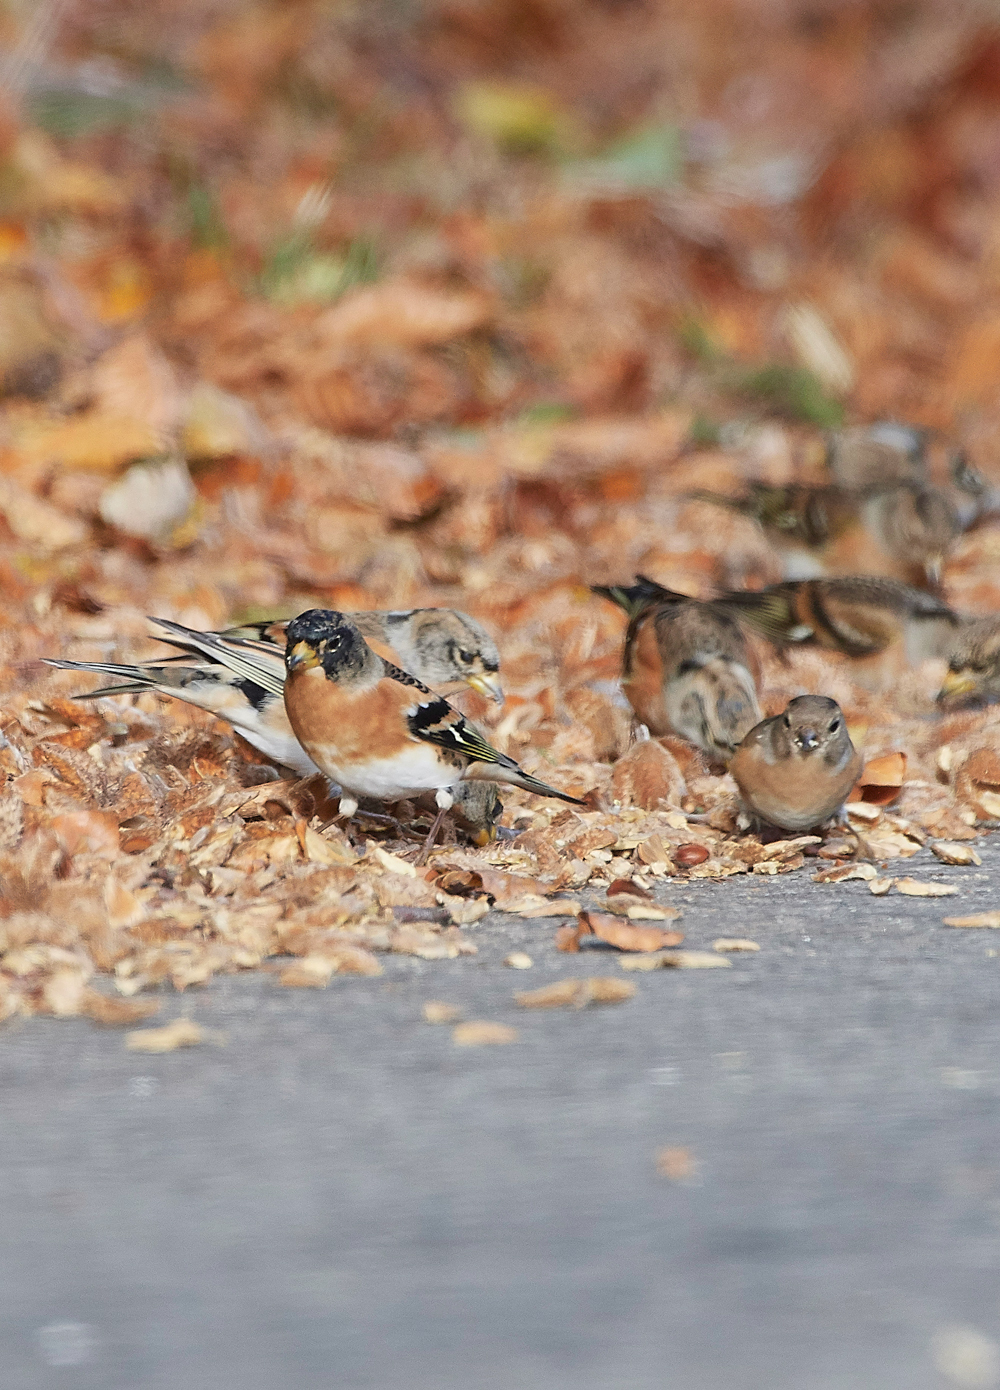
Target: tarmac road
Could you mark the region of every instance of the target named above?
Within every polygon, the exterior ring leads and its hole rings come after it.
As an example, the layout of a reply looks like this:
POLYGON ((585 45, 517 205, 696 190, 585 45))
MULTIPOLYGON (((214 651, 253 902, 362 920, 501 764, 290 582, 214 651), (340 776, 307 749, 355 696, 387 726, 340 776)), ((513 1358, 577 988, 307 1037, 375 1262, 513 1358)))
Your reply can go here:
POLYGON ((706 946, 718 935, 751 936, 763 948, 723 969, 637 973, 638 997, 622 1005, 538 1012, 516 1009, 511 993, 572 974, 620 974, 615 953, 556 954, 552 923, 491 917, 470 930, 480 954, 448 963, 389 957, 382 979, 334 978, 327 990, 285 990, 261 975, 218 979, 200 994, 166 997, 161 1022, 187 1010, 227 1041, 155 1057, 125 1051, 123 1037, 82 1022, 32 1020, 0 1037, 0 1246, 1 1390, 644 1390, 926 1390, 1000 1385, 1000 932, 945 929, 943 915, 1000 907, 1000 837, 982 843, 983 869, 947 869, 924 852, 898 871, 960 884, 953 899, 872 898, 864 884, 814 885, 805 873, 668 888, 685 912, 686 947, 706 946), (428 998, 458 1003, 466 1018, 496 1019, 521 1030, 514 1045, 462 1048, 420 1016, 428 998), (501 965, 511 949, 527 949, 536 965, 521 973, 501 965), (664 1146, 687 1151, 673 1158, 674 1179, 658 1174, 656 1156, 664 1146))

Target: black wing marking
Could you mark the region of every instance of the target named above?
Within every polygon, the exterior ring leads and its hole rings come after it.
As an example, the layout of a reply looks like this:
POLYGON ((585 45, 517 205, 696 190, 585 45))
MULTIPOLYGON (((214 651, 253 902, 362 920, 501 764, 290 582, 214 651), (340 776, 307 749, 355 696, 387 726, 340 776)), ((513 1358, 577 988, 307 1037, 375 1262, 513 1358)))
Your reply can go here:
MULTIPOLYGON (((471 760, 513 769, 518 767, 516 762, 492 747, 474 727, 442 697, 433 697, 422 703, 406 717, 412 736, 450 751, 461 754, 471 760)), ((420 687, 420 683, 414 680, 413 684, 420 687)))
POLYGON ((284 673, 253 660, 251 655, 225 641, 216 633, 191 630, 171 621, 154 617, 150 619, 156 625, 180 636, 193 648, 241 678, 261 686, 272 695, 283 696, 284 684, 284 673))

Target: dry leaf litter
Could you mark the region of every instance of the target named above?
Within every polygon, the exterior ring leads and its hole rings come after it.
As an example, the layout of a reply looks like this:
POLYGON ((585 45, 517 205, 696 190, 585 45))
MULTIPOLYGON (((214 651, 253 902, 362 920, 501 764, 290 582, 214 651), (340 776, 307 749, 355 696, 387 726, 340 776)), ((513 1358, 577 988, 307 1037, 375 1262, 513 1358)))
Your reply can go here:
MULTIPOLYGON (((11 75, 0 111, 0 675, 0 1018, 40 1013, 127 1026, 157 1009, 150 992, 204 986, 218 972, 270 969, 285 987, 324 988, 335 975, 378 976, 386 952, 435 961, 475 954, 474 924, 492 906, 555 927, 559 948, 618 947, 625 968, 730 966, 722 954, 755 944, 717 941, 715 952, 680 951, 664 884, 800 872, 829 885, 862 878, 873 892, 944 894, 955 889, 875 871, 928 845, 949 866, 978 864, 971 842, 1000 816, 1000 711, 934 712, 941 663, 928 663, 873 691, 850 662, 817 649, 761 653, 767 713, 806 690, 835 695, 870 762, 847 810, 850 834, 762 842, 737 832, 734 783, 677 737, 637 742, 618 684, 624 616, 588 589, 643 572, 693 595, 780 579, 780 555, 750 520, 686 498, 691 488, 821 480, 825 428, 891 416, 959 443, 991 488, 1000 485, 1000 285, 996 230, 1000 196, 1000 32, 988 12, 917 3, 896 26, 866 2, 813 21, 800 3, 756 15, 760 41, 745 44, 745 6, 718 0, 690 9, 586 5, 429 4, 416 19, 320 5, 217 7, 194 0, 146 11, 110 4, 10 8, 0 19, 11 75), (451 829, 427 868, 414 869, 414 844, 360 818, 349 834, 333 828, 322 786, 290 782, 210 715, 151 694, 81 703, 87 679, 42 667, 40 657, 129 662, 158 653, 145 614, 204 628, 316 606, 346 608, 458 605, 487 624, 502 648, 505 707, 464 700, 496 746, 589 806, 580 812, 505 789, 503 821, 519 838, 476 850, 451 829), (111 94, 93 95, 95 61, 111 94), (858 834, 872 859, 851 862, 858 834)), ((998 611, 1000 530, 989 517, 960 537, 943 570, 944 595, 967 614, 998 611)), ((562 982, 569 1004, 621 996, 621 980, 562 982)), ((455 1043, 512 1041, 500 1024, 458 1023, 455 1043)), ((197 1040, 181 1021, 131 1037, 143 1047, 197 1040)), ((427 1003, 427 1021, 451 1021, 448 1004, 427 1003)))

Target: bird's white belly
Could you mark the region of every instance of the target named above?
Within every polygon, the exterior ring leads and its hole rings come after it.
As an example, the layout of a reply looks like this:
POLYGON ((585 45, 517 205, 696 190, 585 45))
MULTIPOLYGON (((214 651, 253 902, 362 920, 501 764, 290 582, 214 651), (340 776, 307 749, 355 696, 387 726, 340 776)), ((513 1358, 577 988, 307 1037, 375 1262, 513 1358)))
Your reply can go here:
POLYGON ((272 760, 292 769, 302 777, 314 776, 320 770, 308 756, 293 735, 282 735, 233 720, 234 725, 246 740, 272 760))
POLYGON ((416 793, 450 787, 461 781, 461 769, 452 766, 439 757, 433 748, 420 745, 405 748, 390 759, 371 759, 363 763, 355 763, 346 768, 338 764, 334 751, 317 745, 312 750, 327 776, 355 795, 389 801, 398 800, 416 793))

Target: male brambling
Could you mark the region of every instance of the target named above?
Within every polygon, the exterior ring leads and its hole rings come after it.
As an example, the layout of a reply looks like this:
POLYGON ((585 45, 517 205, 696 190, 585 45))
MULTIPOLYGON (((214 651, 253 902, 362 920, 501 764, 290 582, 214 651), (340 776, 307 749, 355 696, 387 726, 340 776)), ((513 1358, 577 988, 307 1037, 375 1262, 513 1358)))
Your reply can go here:
MULTIPOLYGON (((461 611, 444 608, 425 608, 399 611, 361 611, 348 615, 370 646, 387 660, 419 678, 439 693, 455 693, 466 685, 502 705, 504 698, 499 679, 499 654, 492 638, 478 622, 461 611)), ((277 649, 282 661, 287 621, 248 624, 226 630, 220 635, 235 640, 252 631, 257 640, 277 649)))
MULTIPOLYGON (((199 632, 165 620, 150 619, 170 634, 160 639, 183 650, 185 656, 131 665, 48 660, 51 666, 114 676, 119 682, 88 693, 85 699, 151 690, 180 699, 224 719, 265 756, 307 778, 318 771, 293 734, 280 692, 272 688, 273 679, 284 683, 284 623, 250 625, 221 632, 199 632), (262 684, 262 673, 272 680, 262 684)), ((399 613, 365 612, 355 615, 378 642, 388 631, 417 666, 416 675, 452 689, 464 682, 502 702, 496 647, 489 635, 471 618, 453 610, 426 609, 399 613)), ((457 789, 456 814, 481 845, 493 840, 502 806, 494 790, 470 784, 457 789)))
POLYGON ((810 645, 845 654, 859 663, 859 676, 867 666, 878 680, 883 681, 930 657, 943 656, 952 648, 960 618, 945 602, 925 591, 889 578, 864 575, 787 582, 756 591, 725 593, 718 601, 731 606, 742 621, 778 645, 810 645))
POLYGON ((726 760, 761 716, 757 695, 758 671, 739 624, 725 607, 678 594, 638 574, 631 588, 596 586, 592 591, 618 604, 630 616, 625 638, 622 687, 636 715, 655 736, 676 732, 716 759, 726 760))
POLYGON ((989 703, 1000 699, 1000 619, 993 616, 967 622, 959 631, 949 661, 949 667, 937 699, 942 708, 951 709, 983 703, 989 703))
POLYGON ((791 580, 841 574, 862 573, 889 574, 906 582, 937 585, 943 562, 961 529, 958 512, 942 490, 915 481, 891 479, 856 490, 834 485, 815 487, 801 485, 777 486, 752 482, 740 496, 730 497, 699 490, 688 496, 733 509, 756 520, 781 555, 786 577, 791 580))
POLYGON ((417 679, 380 657, 365 641, 355 624, 342 612, 313 609, 294 618, 286 627, 284 702, 294 734, 315 764, 341 787, 340 811, 345 817, 355 814, 360 796, 391 802, 425 791, 433 791, 439 809, 424 847, 425 855, 435 839, 444 815, 454 802, 454 790, 462 781, 504 782, 576 805, 586 804, 543 783, 524 771, 514 760, 492 748, 464 716, 417 679))
POLYGON ((864 761, 852 744, 842 712, 834 700, 821 696, 807 695, 793 699, 782 714, 764 720, 748 733, 728 765, 748 809, 758 818, 784 830, 801 833, 825 821, 839 811, 861 772, 864 761))

